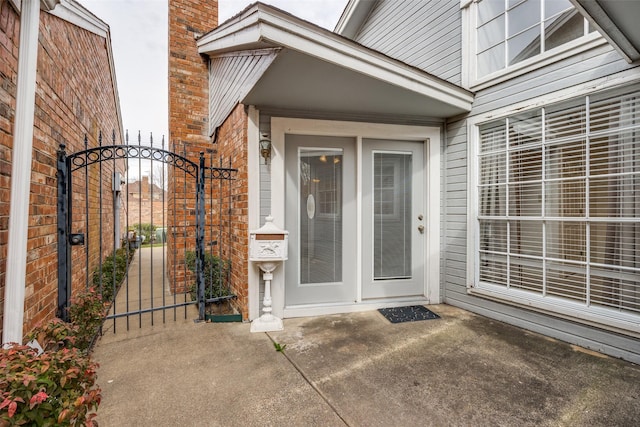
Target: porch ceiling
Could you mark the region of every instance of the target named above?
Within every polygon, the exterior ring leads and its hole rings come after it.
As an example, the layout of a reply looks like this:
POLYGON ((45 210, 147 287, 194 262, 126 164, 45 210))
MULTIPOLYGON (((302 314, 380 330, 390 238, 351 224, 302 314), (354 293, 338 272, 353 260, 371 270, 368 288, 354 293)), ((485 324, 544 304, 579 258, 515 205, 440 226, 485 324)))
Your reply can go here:
POLYGON ((298 51, 288 50, 281 52, 263 76, 244 98, 241 103, 253 105, 263 108, 267 107, 287 109, 368 114, 411 116, 424 116, 440 118, 450 117, 465 112, 461 108, 400 86, 357 72, 298 51))
POLYGON ((292 109, 296 110, 363 114, 447 118, 470 111, 473 95, 464 89, 377 52, 364 47, 350 40, 270 6, 256 3, 198 40, 199 52, 213 57, 234 52, 271 47, 281 48, 277 57, 256 83, 239 95, 239 102, 263 108, 292 109))

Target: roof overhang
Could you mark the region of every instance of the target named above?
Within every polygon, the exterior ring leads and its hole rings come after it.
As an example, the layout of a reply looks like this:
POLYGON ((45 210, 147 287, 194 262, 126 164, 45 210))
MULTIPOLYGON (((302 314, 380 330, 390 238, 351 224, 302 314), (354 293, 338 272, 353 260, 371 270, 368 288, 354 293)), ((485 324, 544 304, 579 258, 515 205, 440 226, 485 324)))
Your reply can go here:
POLYGON ((570 0, 577 9, 619 52, 629 63, 640 60, 640 26, 638 23, 640 16, 640 1, 602 0, 570 0))
POLYGON ((338 21, 334 30, 334 32, 343 36, 353 39, 373 9, 377 2, 370 0, 349 0, 338 21))
POLYGON ((474 94, 462 88, 417 69, 273 7, 259 3, 255 3, 198 40, 198 51, 213 58, 235 52, 269 48, 279 48, 278 55, 261 77, 237 102, 264 108, 292 109, 362 114, 376 114, 438 118, 452 117, 470 111, 474 94))

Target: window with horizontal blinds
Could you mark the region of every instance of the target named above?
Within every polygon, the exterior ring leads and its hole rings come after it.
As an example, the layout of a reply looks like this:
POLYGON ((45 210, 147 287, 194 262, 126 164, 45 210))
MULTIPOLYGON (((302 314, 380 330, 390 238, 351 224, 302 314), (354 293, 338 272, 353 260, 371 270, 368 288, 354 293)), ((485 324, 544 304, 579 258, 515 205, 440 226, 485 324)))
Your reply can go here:
POLYGON ((480 125, 477 161, 477 203, 478 245, 476 282, 479 289, 486 285, 502 287, 508 299, 509 292, 527 292, 534 301, 570 301, 583 306, 586 313, 590 310, 609 310, 612 317, 619 313, 640 316, 640 84, 624 89, 600 93, 521 113, 480 125))

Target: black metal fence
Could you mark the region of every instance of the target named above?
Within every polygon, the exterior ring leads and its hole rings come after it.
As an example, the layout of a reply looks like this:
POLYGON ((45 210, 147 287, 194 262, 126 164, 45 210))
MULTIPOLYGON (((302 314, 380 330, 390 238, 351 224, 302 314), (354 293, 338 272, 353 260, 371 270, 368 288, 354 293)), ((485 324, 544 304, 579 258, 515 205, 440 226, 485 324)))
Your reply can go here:
POLYGON ((66 320, 74 287, 94 287, 110 305, 108 319, 112 319, 115 332, 116 319, 125 318, 127 330, 132 317, 142 326, 144 314, 153 326, 159 311, 164 322, 171 311, 175 321, 179 308, 187 318, 187 306, 198 304, 198 319, 204 320, 206 303, 233 299, 229 279, 232 267, 224 243, 231 238, 233 181, 237 170, 232 168, 230 158, 227 167, 222 166, 223 159, 214 159, 215 153, 211 150, 207 159, 202 151, 195 160, 188 157, 186 146, 181 154, 166 150, 164 138, 155 146, 152 138, 144 145, 139 134, 137 144, 131 145, 127 134, 125 144, 117 145, 113 134, 111 144, 105 146, 100 134, 97 147, 90 147, 86 136, 84 150, 67 155, 65 145, 60 145, 57 158, 58 180, 58 315, 66 320))

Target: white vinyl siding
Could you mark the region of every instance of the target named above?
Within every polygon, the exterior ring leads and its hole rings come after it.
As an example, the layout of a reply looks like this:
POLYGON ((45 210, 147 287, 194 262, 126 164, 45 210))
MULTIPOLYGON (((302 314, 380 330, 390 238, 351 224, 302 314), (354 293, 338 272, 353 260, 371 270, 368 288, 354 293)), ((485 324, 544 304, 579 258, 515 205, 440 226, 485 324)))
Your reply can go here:
POLYGON ((358 43, 383 53, 455 84, 461 84, 461 23, 459 6, 459 0, 405 0, 401 1, 391 0, 381 0, 373 8, 370 15, 354 38, 358 43))
POLYGON ((500 109, 507 109, 511 106, 529 99, 536 99, 546 94, 552 94, 580 84, 590 82, 600 77, 613 75, 631 68, 611 46, 605 44, 578 55, 572 56, 543 67, 534 70, 477 92, 473 108, 473 115, 489 114, 500 109))
POLYGON ((276 59, 278 49, 265 49, 256 51, 236 52, 211 58, 209 66, 209 136, 213 135, 216 130, 224 121, 230 113, 260 78, 269 66, 276 59))
POLYGON ((477 250, 475 282, 478 289, 500 287, 507 291, 502 294, 508 300, 511 292, 520 296, 527 294, 534 306, 545 299, 561 313, 565 307, 561 302, 568 300, 583 306, 584 314, 593 313, 594 322, 602 315, 627 321, 635 316, 640 322, 640 85, 632 88, 596 94, 533 110, 479 125, 479 141, 477 161, 477 250))

